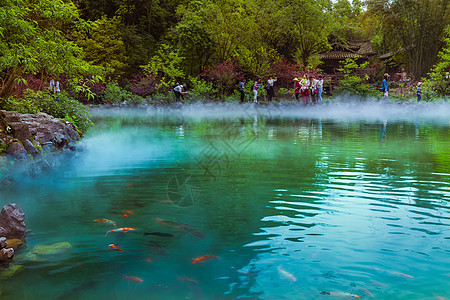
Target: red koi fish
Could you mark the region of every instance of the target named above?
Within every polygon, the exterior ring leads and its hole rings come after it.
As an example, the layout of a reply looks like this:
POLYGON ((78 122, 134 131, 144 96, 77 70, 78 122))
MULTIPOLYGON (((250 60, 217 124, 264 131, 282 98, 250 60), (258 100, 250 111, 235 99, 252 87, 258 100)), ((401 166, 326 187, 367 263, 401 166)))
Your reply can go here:
POLYGON ((107 231, 106 234, 108 233, 115 232, 124 232, 133 231, 137 230, 133 228, 128 228, 124 227, 126 228, 118 228, 111 230, 107 231))
POLYGON ((211 259, 219 259, 219 257, 218 256, 210 255, 203 255, 205 256, 201 256, 196 258, 192 261, 193 264, 197 263, 211 259))
POLYGON ((122 249, 113 244, 109 244, 108 247, 111 249, 119 251, 124 251, 122 249))
POLYGON ((128 215, 124 213, 121 213, 123 216, 124 217, 128 218, 128 215))
POLYGON ((142 283, 144 282, 144 280, 140 278, 132 276, 125 276, 124 274, 123 278, 131 280, 135 282, 142 283))
POLYGON ((104 224, 109 224, 115 226, 116 226, 116 223, 114 221, 107 219, 97 219, 93 221, 96 222, 104 224))
POLYGON ((125 209, 124 212, 125 210, 128 214, 133 215, 134 213, 130 210, 125 209))

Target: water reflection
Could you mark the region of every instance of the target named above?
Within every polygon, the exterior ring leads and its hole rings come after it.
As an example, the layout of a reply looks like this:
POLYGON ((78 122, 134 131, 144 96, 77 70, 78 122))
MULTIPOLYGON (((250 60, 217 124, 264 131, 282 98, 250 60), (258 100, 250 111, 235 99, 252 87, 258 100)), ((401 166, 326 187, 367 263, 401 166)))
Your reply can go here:
POLYGON ((388 120, 377 117, 370 121, 326 118, 328 107, 322 107, 322 118, 311 118, 300 114, 319 114, 316 108, 283 117, 271 115, 260 109, 255 113, 220 115, 212 110, 211 115, 202 115, 202 111, 187 108, 179 114, 149 111, 133 113, 113 112, 96 114, 96 126, 83 142, 85 150, 74 157, 65 159, 63 167, 43 176, 27 177, 10 174, 15 183, 0 191, 2 204, 14 199, 27 213, 27 225, 33 230, 28 239, 29 247, 67 240, 74 247, 67 257, 43 263, 21 261, 27 271, 0 283, 0 291, 8 297, 24 299, 84 298, 141 299, 143 294, 150 298, 185 299, 331 299, 332 292, 354 294, 367 299, 373 296, 382 299, 427 299, 436 294, 448 297, 448 249, 450 185, 448 123, 388 120), (119 227, 130 226, 137 228, 137 233, 104 235, 107 229, 92 221, 98 218, 114 219, 119 227), (215 255, 221 258, 192 265, 192 259, 203 255, 215 255), (188 225, 172 228, 155 222, 156 218, 188 225), (143 278, 143 284, 124 280, 124 275, 143 278), (125 251, 112 251, 106 246, 113 243, 125 251), (144 232, 158 232, 164 234, 143 236, 144 232), (132 215, 123 216, 124 210, 134 211, 132 215), (192 229, 202 234, 193 235, 192 229))

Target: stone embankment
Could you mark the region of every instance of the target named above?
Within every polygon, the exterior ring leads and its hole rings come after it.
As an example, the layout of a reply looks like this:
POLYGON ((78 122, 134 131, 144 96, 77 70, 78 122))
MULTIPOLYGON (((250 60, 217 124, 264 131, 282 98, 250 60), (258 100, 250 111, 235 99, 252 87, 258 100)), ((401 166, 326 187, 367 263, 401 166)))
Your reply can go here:
POLYGON ((74 148, 74 143, 80 140, 80 136, 75 127, 72 123, 61 120, 45 113, 31 114, 22 114, 11 111, 0 110, 0 154, 4 154, 8 157, 15 159, 25 159, 30 155, 35 156, 40 153, 43 149, 48 148, 50 151, 74 148))

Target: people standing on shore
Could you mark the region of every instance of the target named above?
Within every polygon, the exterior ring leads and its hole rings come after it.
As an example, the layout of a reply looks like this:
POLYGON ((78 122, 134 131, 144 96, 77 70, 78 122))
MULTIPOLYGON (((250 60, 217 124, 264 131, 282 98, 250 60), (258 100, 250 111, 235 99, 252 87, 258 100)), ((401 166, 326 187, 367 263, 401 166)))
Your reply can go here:
POLYGON ((381 84, 381 89, 383 93, 383 96, 382 101, 384 101, 388 98, 389 92, 388 94, 389 90, 388 84, 389 74, 385 73, 383 77, 382 86, 381 84))
POLYGON ((181 102, 182 95, 186 92, 183 92, 183 85, 182 85, 178 83, 176 83, 174 88, 173 89, 176 99, 177 104, 178 103, 182 103, 181 102))
POLYGON ((49 92, 52 94, 54 93, 55 89, 55 82, 53 77, 51 77, 49 88, 49 92))
POLYGON ((257 98, 258 94, 258 90, 260 87, 260 79, 258 79, 260 78, 256 79, 252 87, 252 88, 254 95, 254 101, 252 102, 258 103, 258 99, 257 98))
POLYGON ((275 96, 274 91, 274 82, 278 81, 277 80, 277 77, 269 76, 269 78, 267 82, 267 93, 268 101, 271 102, 273 97, 275 96))
POLYGON ((318 75, 319 79, 318 79, 316 84, 317 92, 317 102, 320 103, 322 102, 323 83, 323 77, 322 75, 318 75))
POLYGON ((238 86, 238 90, 240 93, 240 103, 243 103, 244 102, 245 94, 245 84, 246 80, 243 78, 242 78, 239 83, 238 86))
POLYGON ((316 96, 317 92, 316 88, 317 84, 317 80, 316 80, 314 75, 313 75, 311 76, 310 77, 310 86, 309 91, 312 103, 316 103, 316 96))
POLYGON ((294 93, 296 100, 297 104, 299 101, 299 96, 301 88, 301 85, 298 79, 299 78, 295 78, 293 79, 294 83, 294 93))
POLYGON ((308 79, 307 74, 304 74, 302 79, 300 82, 301 86, 301 90, 303 103, 304 105, 308 104, 309 96, 309 88, 310 82, 308 79))
POLYGON ((417 87, 416 93, 417 95, 417 102, 419 102, 421 100, 422 96, 422 91, 421 82, 418 82, 417 87))

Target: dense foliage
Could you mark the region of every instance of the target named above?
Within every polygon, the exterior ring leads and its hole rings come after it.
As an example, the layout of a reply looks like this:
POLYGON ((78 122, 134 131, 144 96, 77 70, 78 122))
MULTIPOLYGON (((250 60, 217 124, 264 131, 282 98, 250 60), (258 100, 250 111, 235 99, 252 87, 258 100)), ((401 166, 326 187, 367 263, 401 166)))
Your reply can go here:
MULTIPOLYGON (((277 88, 292 89, 292 78, 306 73, 320 73, 320 53, 328 52, 337 40, 344 45, 349 40, 371 40, 374 48, 381 54, 392 53, 389 63, 404 68, 414 82, 428 76, 427 89, 434 89, 443 95, 448 93, 448 81, 443 74, 449 70, 444 34, 445 25, 449 23, 449 0, 334 0, 288 0, 270 1, 248 0, 136 0, 132 1, 116 0, 111 1, 83 0, 0 0, 0 107, 6 107, 5 101, 12 95, 21 100, 24 88, 45 91, 51 76, 57 78, 66 94, 85 103, 162 103, 165 98, 173 98, 172 87, 176 82, 185 84, 190 92, 190 99, 202 98, 223 100, 236 92, 237 81, 244 76, 251 83, 258 77, 266 78, 273 73, 278 76, 277 88)), ((357 74, 338 77, 343 79, 337 91, 348 91, 358 94, 370 95, 376 91, 386 64, 379 64, 378 76, 372 86, 357 74)))

